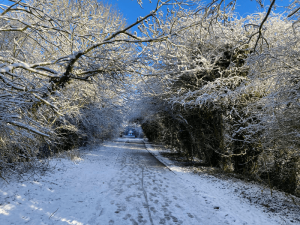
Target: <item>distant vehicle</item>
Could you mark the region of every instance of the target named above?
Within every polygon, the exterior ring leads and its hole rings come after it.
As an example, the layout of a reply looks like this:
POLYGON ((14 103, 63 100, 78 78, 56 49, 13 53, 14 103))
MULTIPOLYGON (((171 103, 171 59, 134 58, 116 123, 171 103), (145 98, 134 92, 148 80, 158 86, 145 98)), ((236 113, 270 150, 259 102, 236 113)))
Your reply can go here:
POLYGON ((135 138, 140 136, 140 134, 139 130, 135 129, 137 128, 132 126, 129 126, 125 127, 122 133, 123 137, 131 138, 135 138))

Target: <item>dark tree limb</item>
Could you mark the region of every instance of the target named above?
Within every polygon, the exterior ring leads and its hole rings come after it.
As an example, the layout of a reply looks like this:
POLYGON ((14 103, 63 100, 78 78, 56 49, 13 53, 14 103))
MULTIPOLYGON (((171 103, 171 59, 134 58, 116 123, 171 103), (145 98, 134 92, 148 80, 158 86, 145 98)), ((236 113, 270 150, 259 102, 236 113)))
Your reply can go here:
POLYGON ((259 31, 258 32, 259 35, 257 39, 254 47, 254 51, 255 51, 258 44, 258 42, 262 35, 262 28, 264 24, 267 20, 267 19, 269 16, 271 12, 272 8, 274 5, 276 0, 273 0, 272 3, 271 3, 266 15, 261 23, 259 27, 259 31))

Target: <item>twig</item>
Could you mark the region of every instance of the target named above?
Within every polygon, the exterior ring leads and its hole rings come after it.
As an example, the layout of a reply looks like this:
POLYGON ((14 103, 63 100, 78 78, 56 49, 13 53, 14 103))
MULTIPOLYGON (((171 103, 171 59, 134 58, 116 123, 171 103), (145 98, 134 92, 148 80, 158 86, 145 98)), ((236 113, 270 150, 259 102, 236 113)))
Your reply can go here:
POLYGON ((292 12, 287 16, 288 18, 292 16, 297 12, 300 10, 300 7, 298 8, 292 12))
POLYGON ((59 208, 57 210, 50 215, 49 219, 56 213, 59 208))
POLYGON ((8 185, 9 183, 2 175, 0 171, 0 178, 2 178, 8 185))
POLYGON ((275 4, 275 0, 273 0, 269 8, 267 13, 259 27, 259 32, 258 30, 259 35, 256 41, 256 43, 254 47, 254 52, 256 48, 259 40, 262 34, 261 30, 262 30, 263 25, 266 21, 271 12, 271 10, 274 4, 275 4))

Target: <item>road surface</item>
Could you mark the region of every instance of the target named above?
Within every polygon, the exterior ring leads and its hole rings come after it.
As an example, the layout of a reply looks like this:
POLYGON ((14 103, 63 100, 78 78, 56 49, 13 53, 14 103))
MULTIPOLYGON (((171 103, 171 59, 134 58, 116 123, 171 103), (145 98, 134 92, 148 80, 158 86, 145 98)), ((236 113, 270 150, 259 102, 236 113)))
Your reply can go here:
POLYGON ((124 225, 129 224, 138 225, 181 224, 192 225, 257 224, 283 224, 276 216, 271 217, 260 209, 246 203, 239 198, 234 196, 232 192, 213 182, 192 174, 185 174, 184 169, 181 176, 170 170, 146 150, 143 140, 139 139, 119 139, 118 141, 108 142, 98 148, 84 152, 82 160, 74 162, 66 159, 55 158, 49 161, 55 168, 42 176, 29 174, 23 181, 11 181, 8 185, 1 180, 0 187, 0 225, 18 224, 77 224, 124 225))

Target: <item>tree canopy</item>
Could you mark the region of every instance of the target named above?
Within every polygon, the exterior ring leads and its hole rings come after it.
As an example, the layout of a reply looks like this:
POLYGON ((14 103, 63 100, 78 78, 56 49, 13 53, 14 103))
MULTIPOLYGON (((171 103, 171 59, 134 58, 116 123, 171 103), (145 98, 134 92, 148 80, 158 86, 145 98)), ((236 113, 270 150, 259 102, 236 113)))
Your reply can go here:
MULTIPOLYGON (((299 180, 299 111, 299 0, 293 0, 283 14, 275 14, 276 1, 272 0, 268 6, 257 0, 266 12, 251 14, 244 18, 237 17, 235 13, 236 1, 212 0, 206 4, 191 0, 157 0, 152 11, 140 17, 132 24, 127 24, 121 14, 109 5, 97 0, 30 0, 24 1, 10 0, 11 5, 0 4, 0 166, 7 169, 20 162, 31 162, 36 158, 109 138, 123 130, 122 123, 127 121, 141 124, 145 134, 152 141, 162 141, 191 160, 195 157, 201 158, 205 163, 263 179, 271 176, 273 184, 280 180, 280 189, 291 183, 288 192, 297 193, 299 180), (136 26, 140 32, 131 31, 136 26), (168 10, 162 11, 162 6, 168 10)), ((137 4, 142 6, 143 2, 138 0, 137 4)))

